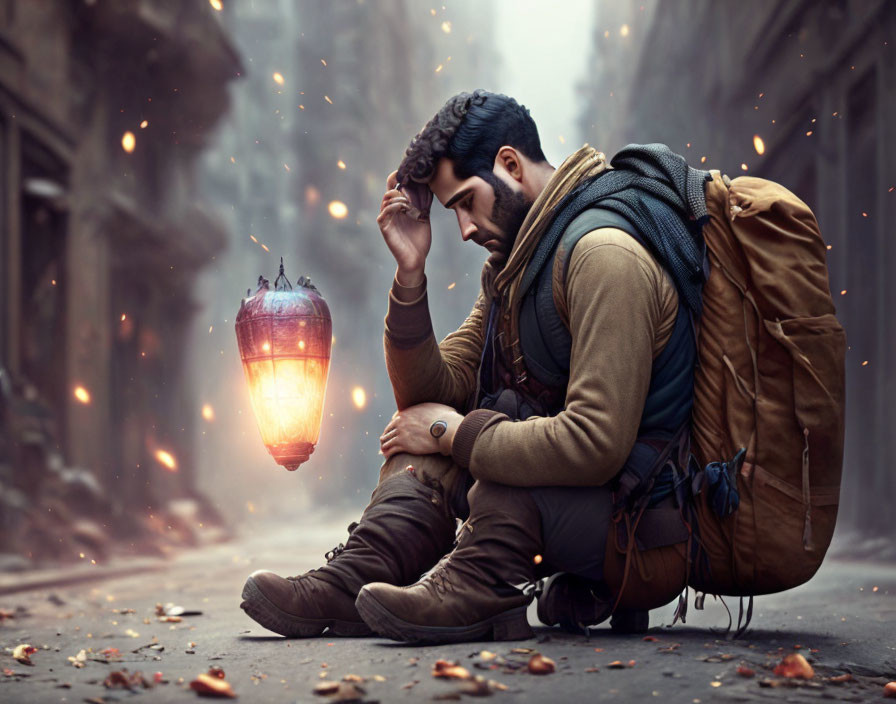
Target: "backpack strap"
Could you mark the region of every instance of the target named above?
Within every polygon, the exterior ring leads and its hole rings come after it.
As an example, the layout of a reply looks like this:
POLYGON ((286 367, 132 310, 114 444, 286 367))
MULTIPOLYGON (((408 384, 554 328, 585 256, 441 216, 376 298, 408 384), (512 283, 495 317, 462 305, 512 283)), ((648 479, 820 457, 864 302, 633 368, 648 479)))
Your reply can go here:
POLYGON ((530 374, 546 386, 564 385, 568 382, 571 347, 571 335, 556 306, 553 293, 553 274, 557 258, 560 257, 561 280, 565 282, 571 254, 576 244, 587 234, 597 229, 612 228, 623 230, 643 244, 643 240, 629 221, 612 211, 600 208, 589 208, 576 217, 558 238, 544 237, 536 252, 541 256, 533 257, 533 265, 526 272, 526 278, 533 281, 521 302, 519 318, 520 343, 526 367, 530 374), (533 267, 538 267, 538 271, 532 272, 533 267))

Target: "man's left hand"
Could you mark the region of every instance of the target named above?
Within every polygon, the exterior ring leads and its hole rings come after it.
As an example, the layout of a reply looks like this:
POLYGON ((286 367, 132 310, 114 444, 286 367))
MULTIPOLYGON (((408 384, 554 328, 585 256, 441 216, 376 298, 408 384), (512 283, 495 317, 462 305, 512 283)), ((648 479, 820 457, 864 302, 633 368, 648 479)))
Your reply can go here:
POLYGON ((395 413, 380 438, 381 451, 387 458, 400 452, 422 455, 440 452, 445 455, 451 455, 451 446, 455 432, 463 419, 463 416, 447 405, 429 402, 411 406, 395 413), (448 425, 445 431, 439 438, 433 436, 430 430, 434 422, 442 420, 448 425))

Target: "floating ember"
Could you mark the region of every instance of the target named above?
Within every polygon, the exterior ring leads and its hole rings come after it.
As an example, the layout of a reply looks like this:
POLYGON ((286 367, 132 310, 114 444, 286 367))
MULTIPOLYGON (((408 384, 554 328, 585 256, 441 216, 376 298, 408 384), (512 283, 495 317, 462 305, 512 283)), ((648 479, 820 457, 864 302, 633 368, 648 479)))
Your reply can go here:
POLYGON ((166 451, 160 449, 156 451, 155 456, 156 460, 170 471, 177 471, 177 464, 173 455, 166 451))

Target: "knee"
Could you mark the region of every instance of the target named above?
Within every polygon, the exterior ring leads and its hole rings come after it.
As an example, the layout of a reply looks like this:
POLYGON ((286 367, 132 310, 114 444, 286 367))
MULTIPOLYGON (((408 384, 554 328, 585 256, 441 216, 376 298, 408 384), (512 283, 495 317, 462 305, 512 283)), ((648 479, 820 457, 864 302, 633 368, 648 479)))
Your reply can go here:
POLYGON ((386 459, 380 469, 378 484, 390 478, 408 470, 409 467, 415 467, 415 461, 420 457, 409 453, 398 453, 386 459))

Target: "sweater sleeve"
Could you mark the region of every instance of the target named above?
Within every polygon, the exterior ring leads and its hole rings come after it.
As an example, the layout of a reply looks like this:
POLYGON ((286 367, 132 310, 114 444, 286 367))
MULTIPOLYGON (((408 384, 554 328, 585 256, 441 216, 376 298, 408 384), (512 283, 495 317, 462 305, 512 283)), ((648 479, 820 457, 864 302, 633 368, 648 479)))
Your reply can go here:
POLYGON ((384 341, 386 364, 398 408, 403 409, 419 403, 432 402, 442 403, 462 411, 465 404, 474 391, 483 342, 483 321, 484 297, 480 294, 473 309, 459 329, 437 344, 432 327, 425 282, 416 288, 403 287, 395 280, 389 296, 388 310, 385 321, 384 341))
POLYGON ((534 417, 516 423, 501 413, 471 414, 462 423, 455 437, 454 457, 458 463, 467 462, 474 477, 517 486, 592 486, 606 484, 621 468, 634 444, 649 385, 656 333, 661 311, 658 276, 648 253, 623 232, 604 228, 585 235, 572 252, 566 282, 566 298, 572 341, 569 382, 565 409, 553 417, 534 417))

